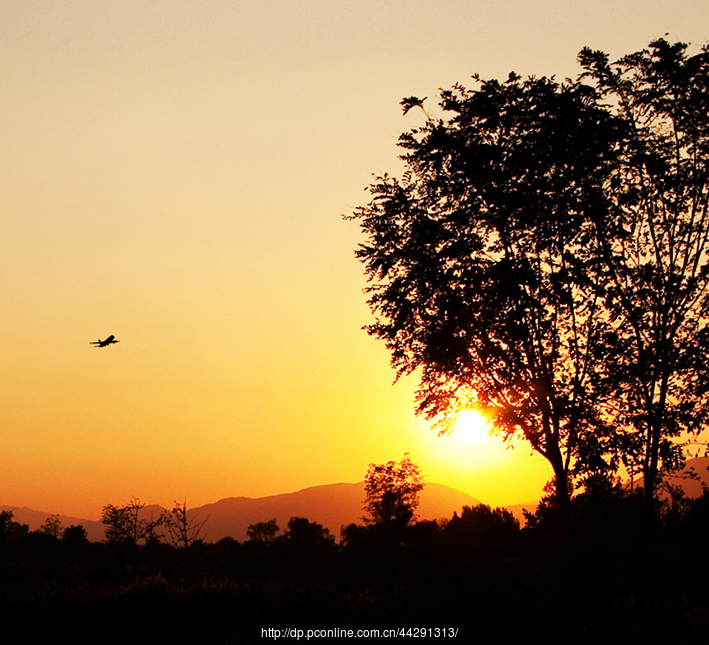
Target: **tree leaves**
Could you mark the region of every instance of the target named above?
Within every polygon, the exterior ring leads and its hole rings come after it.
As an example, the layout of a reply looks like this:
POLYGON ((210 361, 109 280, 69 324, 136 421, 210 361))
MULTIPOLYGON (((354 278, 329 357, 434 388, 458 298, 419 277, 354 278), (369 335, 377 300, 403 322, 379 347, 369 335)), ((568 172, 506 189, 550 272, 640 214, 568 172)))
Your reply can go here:
MULTIPOLYGON (((584 71, 576 82, 511 75, 503 82, 476 77, 472 91, 460 85, 441 92, 439 104, 446 118, 427 117, 424 125, 401 135, 399 142, 406 171, 401 180, 383 174, 370 187, 371 203, 354 211, 367 240, 356 252, 369 278, 368 297, 376 321, 366 329, 386 344, 398 376, 420 370, 417 411, 431 419, 448 416, 466 405, 484 405, 496 410, 495 427, 507 437, 520 433, 550 462, 558 479, 572 471, 583 476, 614 471, 622 458, 633 469, 640 454, 647 472, 676 433, 702 426, 709 411, 705 374, 709 365, 705 321, 709 308, 707 252, 709 188, 709 93, 707 49, 688 59, 685 44, 656 40, 648 48, 610 64, 607 54, 585 49, 578 56, 584 71), (642 439, 649 446, 643 450, 633 443, 642 439)), ((405 113, 424 101, 411 96, 401 102, 405 113)))

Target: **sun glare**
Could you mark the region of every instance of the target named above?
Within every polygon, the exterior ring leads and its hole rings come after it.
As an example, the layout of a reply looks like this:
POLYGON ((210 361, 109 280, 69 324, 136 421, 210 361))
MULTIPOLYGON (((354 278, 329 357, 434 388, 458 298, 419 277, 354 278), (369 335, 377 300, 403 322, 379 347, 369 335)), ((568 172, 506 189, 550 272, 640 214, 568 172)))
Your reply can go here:
POLYGON ((454 426, 453 435, 458 441, 467 444, 478 444, 485 440, 488 436, 488 421, 481 413, 476 410, 464 410, 459 414, 454 426))

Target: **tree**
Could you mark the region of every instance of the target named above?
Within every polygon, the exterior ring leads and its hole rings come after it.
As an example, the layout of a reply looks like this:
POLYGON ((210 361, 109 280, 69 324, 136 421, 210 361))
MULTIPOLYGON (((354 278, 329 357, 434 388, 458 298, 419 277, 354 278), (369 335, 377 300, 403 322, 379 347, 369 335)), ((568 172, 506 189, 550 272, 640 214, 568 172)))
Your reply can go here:
POLYGON ((280 530, 275 519, 272 519, 266 522, 258 522, 249 526, 247 530, 247 535, 249 539, 269 544, 273 542, 280 530))
POLYGON ((145 506, 138 498, 133 497, 130 503, 122 507, 111 505, 105 506, 102 511, 102 523, 107 524, 106 535, 109 542, 115 544, 130 544, 137 545, 140 540, 156 542, 160 539, 156 529, 163 523, 163 515, 154 521, 152 514, 150 520, 143 519, 140 512, 145 506))
POLYGON ((478 504, 472 507, 464 506, 459 517, 456 512, 446 524, 443 530, 444 542, 446 546, 446 553, 463 560, 471 560, 482 561, 488 559, 491 555, 504 553, 519 537, 520 529, 519 522, 508 510, 501 508, 493 508, 484 504, 478 504))
POLYGON ((13 518, 13 511, 8 511, 4 510, 0 512, 0 590, 5 591, 8 581, 8 538, 17 524, 13 518))
POLYGON ((390 461, 385 464, 370 464, 365 480, 365 494, 364 509, 369 516, 364 520, 369 524, 379 526, 398 540, 403 530, 413 519, 419 503, 419 495, 425 484, 418 466, 411 461, 407 452, 400 462, 390 461))
POLYGON ((128 538, 133 544, 137 544, 138 540, 145 538, 146 521, 140 518, 140 512, 145 506, 145 504, 141 504, 138 498, 133 497, 130 503, 126 506, 124 508, 127 520, 127 524, 128 538))
POLYGON ((687 45, 658 39, 643 50, 611 64, 603 52, 584 49, 579 56, 585 78, 593 82, 608 106, 627 126, 628 135, 619 141, 621 160, 606 188, 614 208, 597 215, 598 240, 610 276, 607 302, 616 325, 613 358, 616 364, 609 381, 620 403, 619 422, 634 434, 624 457, 629 469, 643 472, 646 524, 650 519, 661 472, 678 467, 684 456, 677 438, 684 432, 696 434, 704 428, 709 418, 709 292, 709 50, 706 44, 696 56, 687 57, 687 45))
POLYGON ((330 546, 334 543, 334 536, 330 535, 330 530, 315 522, 310 522, 307 518, 301 517, 291 517, 288 523, 288 527, 286 533, 287 540, 292 543, 315 547, 330 546))
MULTIPOLYGON (((461 408, 482 407, 506 440, 519 435, 550 463, 567 537, 572 544, 569 494, 574 478, 609 476, 640 453, 648 498, 653 499, 658 460, 675 464, 679 451, 670 439, 681 429, 701 428, 708 413, 706 299, 707 183, 707 51, 687 60, 684 45, 657 41, 646 51, 626 57, 612 67, 603 53, 584 50, 579 57, 585 71, 577 82, 510 75, 506 82, 476 80, 474 91, 458 85, 441 93, 440 105, 448 119, 427 115, 423 126, 401 135, 399 142, 407 168, 400 181, 383 174, 370 186, 371 202, 354 213, 367 239, 355 253, 367 267, 369 303, 377 318, 367 331, 385 342, 398 376, 421 370, 416 411, 437 420, 440 431, 449 430, 461 408)), ((413 96, 401 102, 405 112, 424 103, 413 96)))
POLYGON ((334 554, 335 548, 334 536, 331 535, 329 530, 316 522, 311 522, 305 517, 291 517, 284 535, 280 540, 287 554, 297 562, 312 569, 316 569, 322 572, 324 567, 330 562, 329 558, 334 554))
POLYGON ((57 514, 47 517, 44 523, 40 528, 40 532, 51 536, 57 540, 61 539, 64 533, 64 529, 62 527, 62 523, 57 514))
POLYGON ((164 511, 162 520, 167 529, 170 538, 174 546, 180 547, 186 549, 199 540, 201 531, 208 518, 198 522, 195 518, 189 518, 185 502, 181 504, 175 500, 175 506, 169 511, 164 511))
POLYGON ((126 543, 130 541, 132 532, 131 519, 127 507, 117 507, 110 504, 103 507, 101 517, 101 522, 106 525, 105 534, 109 543, 115 546, 126 543))
POLYGON ((87 560, 90 553, 87 533, 82 525, 71 525, 64 530, 61 541, 62 549, 66 563, 76 566, 83 561, 87 560))
MULTIPOLYGON (((568 542, 572 544, 568 489, 573 467, 581 475, 613 469, 612 434, 598 407, 602 392, 595 382, 597 351, 609 322, 602 314, 604 276, 595 245, 592 212, 611 208, 602 188, 615 161, 614 146, 623 125, 598 103, 598 93, 586 84, 510 75, 505 83, 475 79, 478 88, 470 91, 459 85, 441 94, 440 108, 451 115, 446 121, 427 114, 424 125, 400 136, 407 170, 400 181, 384 174, 369 188, 373 200, 353 214, 368 239, 356 252, 371 283, 367 290, 376 321, 367 331, 385 342, 398 377, 421 370, 416 412, 436 421, 440 432, 449 431, 462 408, 481 407, 506 440, 521 435, 552 467, 568 542)), ((413 97, 401 101, 405 111, 423 102, 413 97)))
POLYGON ((62 540, 65 544, 74 546, 75 545, 81 545, 88 544, 88 538, 87 533, 83 525, 72 525, 63 530, 62 540))
POLYGON ((154 513, 151 511, 149 520, 144 520, 142 535, 146 545, 154 546, 158 544, 162 536, 158 529, 163 524, 164 516, 162 512, 159 513, 157 518, 154 518, 154 513))

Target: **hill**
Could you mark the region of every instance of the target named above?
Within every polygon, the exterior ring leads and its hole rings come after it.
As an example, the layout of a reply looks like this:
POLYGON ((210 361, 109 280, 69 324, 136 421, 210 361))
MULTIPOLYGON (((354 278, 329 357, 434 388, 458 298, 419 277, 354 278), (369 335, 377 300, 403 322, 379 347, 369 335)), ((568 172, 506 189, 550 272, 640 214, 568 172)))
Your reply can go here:
MULTIPOLYGON (((254 523, 276 519, 279 528, 284 529, 291 517, 299 516, 322 525, 338 538, 342 526, 362 522, 364 493, 364 482, 356 483, 338 483, 307 488, 296 492, 259 498, 238 497, 228 498, 190 510, 190 515, 202 519, 208 518, 203 531, 206 541, 216 541, 227 535, 241 541, 245 539, 248 526, 254 523)), ((440 484, 428 483, 421 494, 421 501, 418 510, 419 519, 450 518, 454 511, 460 512, 464 505, 474 505, 480 502, 469 495, 440 484)))
MULTIPOLYGON (((25 507, 19 507, 8 505, 0 506, 0 511, 11 511, 13 514, 13 520, 21 524, 27 524, 31 530, 37 530, 45 523, 46 519, 55 514, 44 511, 39 511, 25 507)), ((99 521, 95 521, 69 516, 58 514, 57 516, 60 521, 63 528, 66 528, 72 525, 82 525, 87 532, 87 536, 90 541, 99 541, 105 538, 104 532, 105 526, 99 521)))
MULTIPOLYGON (((295 492, 258 498, 242 497, 225 498, 214 503, 189 509, 188 517, 206 521, 202 534, 204 541, 215 542, 228 535, 242 542, 245 538, 248 525, 276 518, 279 528, 284 529, 291 517, 300 516, 321 524, 339 539, 340 528, 351 523, 361 523, 364 494, 364 482, 356 483, 340 483, 311 487, 295 492)), ((480 502, 471 496, 440 484, 428 483, 422 493, 418 514, 420 519, 451 518, 454 512, 460 512, 464 505, 474 505, 480 502)), ((40 528, 51 513, 20 507, 5 505, 0 510, 12 511, 15 521, 28 525, 32 531, 40 528)), ((91 542, 103 540, 105 526, 100 522, 62 515, 58 515, 63 527, 83 525, 91 542)), ((159 506, 151 505, 142 509, 141 516, 146 518, 159 511, 159 506)))
MULTIPOLYGON (((289 518, 299 516, 321 524, 339 539, 341 526, 362 522, 362 505, 365 495, 363 482, 355 483, 337 483, 306 488, 296 492, 256 498, 244 497, 230 497, 189 510, 189 516, 206 521, 202 534, 205 541, 215 542, 228 535, 240 541, 245 540, 248 526, 255 523, 275 519, 280 529, 285 529, 289 518)), ((437 483, 428 483, 421 494, 418 516, 422 520, 449 518, 456 512, 460 513, 463 506, 473 506, 480 501, 459 491, 437 483)), ((709 457, 688 459, 684 468, 664 479, 673 486, 681 486, 689 497, 701 497, 703 485, 709 487, 709 457)), ((36 531, 52 513, 8 505, 0 506, 0 511, 12 511, 15 520, 36 531)), ((63 526, 83 525, 90 541, 103 541, 105 526, 99 521, 63 515, 57 515, 63 526)), ((536 502, 505 507, 523 523, 522 509, 533 511, 536 507, 536 502)), ((147 518, 161 511, 158 505, 144 507, 140 515, 147 518)), ((634 485, 642 485, 641 477, 634 485)))
MULTIPOLYGON (((700 458, 688 459, 683 469, 674 472, 669 475, 664 477, 664 481, 674 487, 681 487, 689 498, 697 498, 703 495, 703 488, 709 487, 709 457, 702 457, 700 458)), ((642 485, 642 477, 637 481, 642 485)))

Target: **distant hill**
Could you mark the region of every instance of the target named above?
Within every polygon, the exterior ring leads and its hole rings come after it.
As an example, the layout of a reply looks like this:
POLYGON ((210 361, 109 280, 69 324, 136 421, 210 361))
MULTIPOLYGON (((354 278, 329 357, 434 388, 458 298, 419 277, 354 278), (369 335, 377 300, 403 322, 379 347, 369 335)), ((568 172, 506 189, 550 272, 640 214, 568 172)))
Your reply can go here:
MULTIPOLYGON (((225 499, 190 510, 199 519, 209 518, 204 527, 205 540, 216 541, 228 535, 240 541, 246 539, 247 526, 275 518, 280 529, 285 529, 290 518, 296 516, 305 517, 311 521, 320 523, 339 539, 341 527, 352 523, 362 523, 363 512, 362 507, 365 496, 364 483, 338 483, 307 488, 296 492, 259 498, 238 497, 225 499)), ((421 501, 417 513, 420 519, 451 518, 454 511, 460 512, 464 505, 474 505, 480 502, 471 496, 440 484, 428 483, 421 494, 421 501)))
MULTIPOLYGON (((47 518, 54 514, 43 511, 39 511, 24 507, 17 507, 9 505, 0 506, 0 511, 12 511, 13 515, 13 520, 21 524, 28 524, 31 530, 37 530, 44 524, 47 518)), ((72 525, 82 525, 87 532, 87 536, 90 541, 99 541, 105 538, 104 530, 105 526, 99 521, 95 521, 69 516, 59 514, 58 517, 64 529, 72 525)))
MULTIPOLYGON (((702 496, 703 492, 703 487, 709 487, 709 457, 702 457, 700 458, 688 459, 683 469, 665 477, 664 480, 673 486, 678 486, 682 488, 687 496, 691 498, 697 498, 702 496)), ((642 478, 639 478, 639 484, 642 485, 642 478)))
MULTIPOLYGON (((240 497, 226 498, 211 504, 189 509, 188 516, 206 521, 201 535, 205 541, 215 542, 228 535, 242 542, 245 538, 248 525, 276 518, 279 528, 286 529, 289 518, 299 516, 321 524, 339 539, 341 526, 361 522, 363 514, 364 482, 356 483, 340 483, 311 487, 296 492, 258 498, 240 497)), ((440 484, 428 483, 422 492, 417 513, 420 519, 451 518, 454 512, 460 513, 464 505, 472 506, 480 502, 471 496, 440 484)), ((6 505, 0 506, 0 510, 13 511, 14 520, 29 525, 31 530, 39 529, 51 513, 6 505)), ((68 516, 58 515, 63 526, 83 525, 90 541, 99 541, 105 538, 104 525, 99 522, 68 516)), ((140 515, 148 518, 150 512, 159 512, 159 506, 145 506, 140 515)))
MULTIPOLYGON (((201 536, 207 541, 214 542, 228 535, 242 542, 245 538, 248 525, 276 518, 279 528, 286 529, 289 518, 299 516, 321 524, 339 539, 341 527, 352 523, 362 523, 364 493, 364 482, 354 483, 340 483, 311 487, 295 492, 258 498, 232 497, 189 510, 189 516, 206 521, 201 536)), ((419 519, 450 519, 454 512, 460 513, 463 506, 472 506, 481 502, 469 495, 437 483, 428 483, 421 494, 421 502, 417 512, 419 519)), ((709 457, 688 459, 684 469, 666 478, 673 486, 681 486, 689 497, 695 498, 702 495, 702 485, 709 487, 709 457)), ((15 521, 28 525, 32 531, 40 528, 52 513, 8 505, 2 505, 0 511, 12 511, 15 521)), ((63 527, 83 525, 91 542, 105 539, 104 526, 101 522, 63 515, 58 515, 63 527)), ((504 507, 524 524, 522 509, 535 511, 537 502, 504 507)), ((160 512, 160 506, 152 505, 144 508, 140 515, 147 518, 160 512)), ((642 477, 634 483, 642 485, 642 477)))

